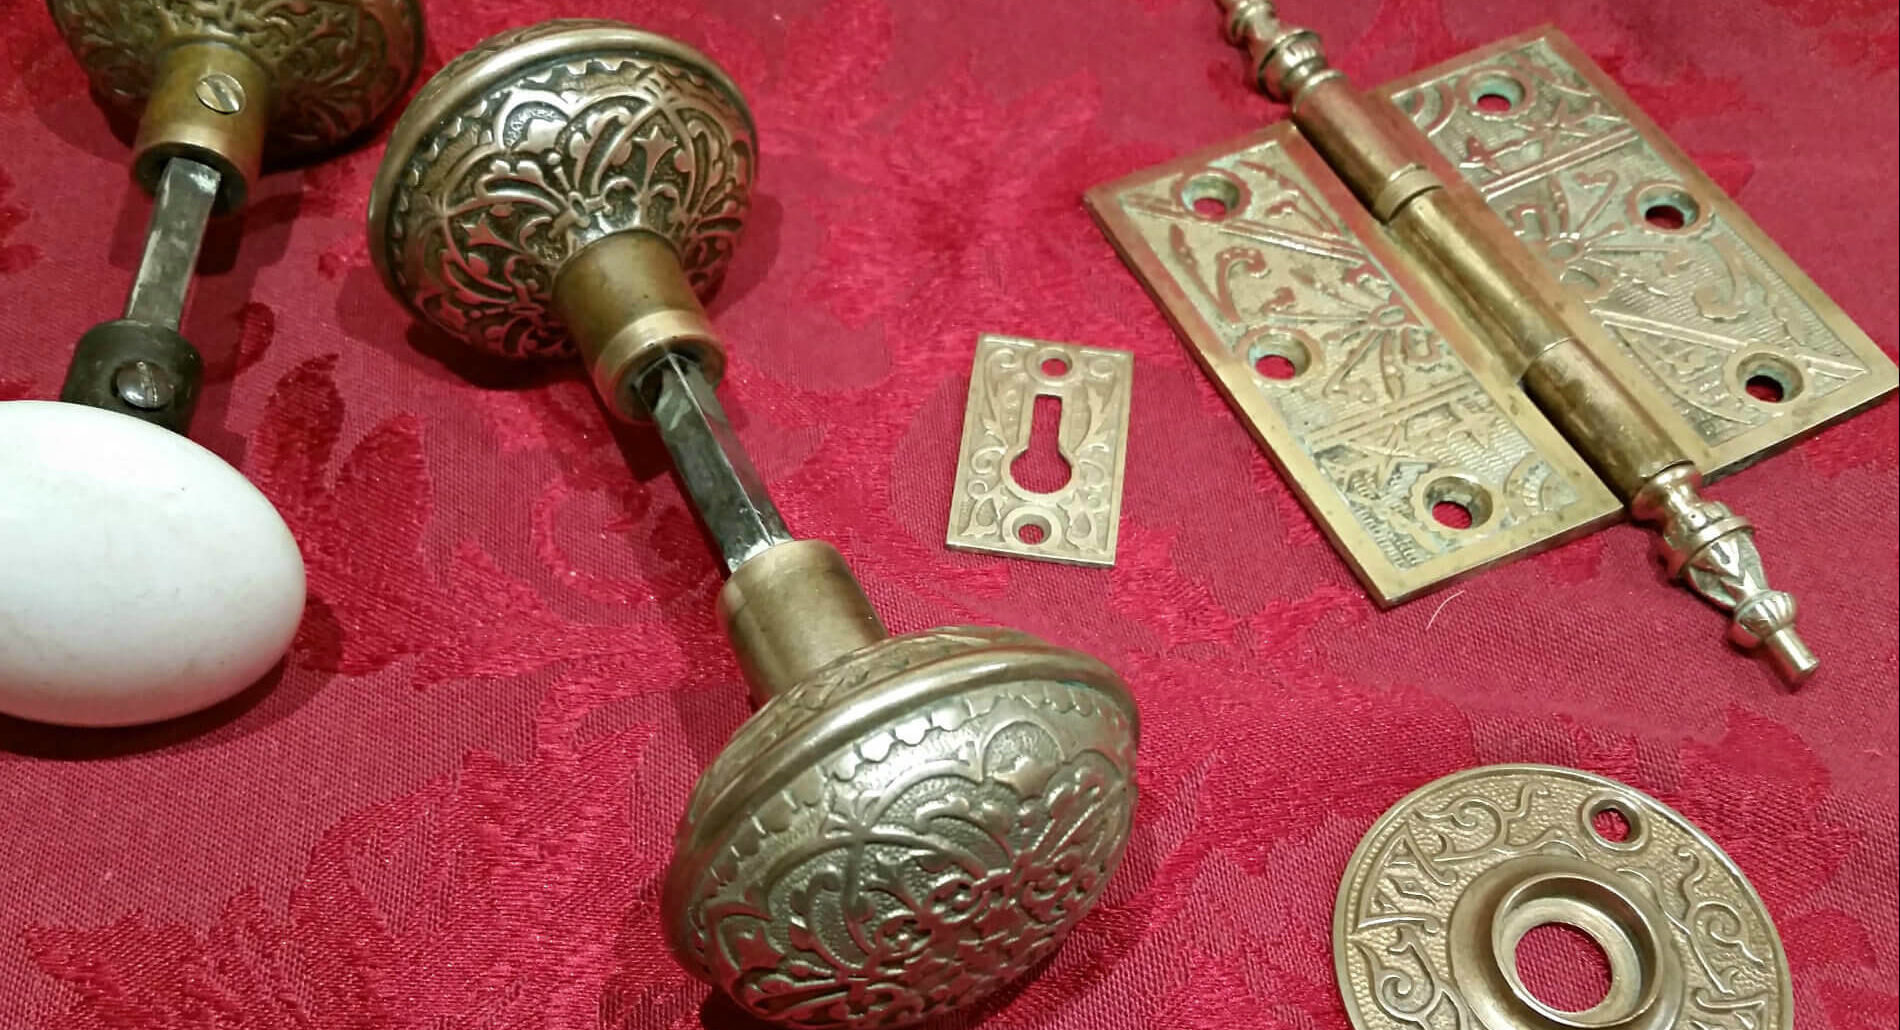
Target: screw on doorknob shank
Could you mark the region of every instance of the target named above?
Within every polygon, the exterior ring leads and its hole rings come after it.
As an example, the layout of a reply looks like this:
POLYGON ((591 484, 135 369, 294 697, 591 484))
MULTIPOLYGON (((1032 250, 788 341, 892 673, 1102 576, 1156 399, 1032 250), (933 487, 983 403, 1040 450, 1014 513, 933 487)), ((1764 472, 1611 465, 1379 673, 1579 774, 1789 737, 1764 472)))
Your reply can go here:
POLYGON ((183 0, 47 0, 56 25, 102 98, 126 111, 139 112, 157 83, 162 60, 170 50, 193 43, 221 44, 238 50, 263 71, 270 93, 269 145, 289 159, 331 149, 373 122, 403 93, 422 63, 422 17, 416 0, 225 0, 216 4, 183 0))
POLYGON ((1093 659, 1011 631, 960 627, 888 639, 850 653, 764 704, 700 778, 681 824, 663 893, 663 920, 670 945, 682 963, 759 1017, 797 1027, 895 1027, 965 1008, 1037 965, 1092 906, 1124 855, 1135 799, 1136 711, 1127 689, 1113 671, 1093 659))
POLYGON ((208 109, 220 114, 236 114, 244 107, 246 96, 241 84, 234 77, 222 72, 212 72, 201 77, 196 84, 194 91, 200 103, 208 109))
POLYGON ((636 231, 664 239, 676 253, 687 282, 702 299, 716 290, 747 216, 757 153, 754 125, 737 86, 706 57, 670 39, 607 20, 555 20, 497 35, 453 60, 426 84, 398 122, 372 192, 369 218, 370 254, 389 288, 419 315, 471 347, 506 356, 572 355, 575 343, 555 311, 555 279, 591 243, 636 231))

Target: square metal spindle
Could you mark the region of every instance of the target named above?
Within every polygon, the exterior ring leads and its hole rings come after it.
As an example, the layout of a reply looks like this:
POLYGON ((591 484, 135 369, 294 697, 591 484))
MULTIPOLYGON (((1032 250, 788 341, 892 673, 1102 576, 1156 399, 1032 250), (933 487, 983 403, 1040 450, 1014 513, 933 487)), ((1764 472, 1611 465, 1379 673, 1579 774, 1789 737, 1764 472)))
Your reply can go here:
POLYGON ((126 304, 124 316, 127 320, 159 325, 172 330, 178 329, 207 223, 217 197, 220 175, 216 170, 186 158, 169 159, 158 186, 141 262, 126 304))
POLYGON ((647 371, 640 382, 640 394, 653 398, 651 407, 655 425, 671 455, 689 498, 718 544, 729 572, 772 546, 793 540, 754 466, 750 462, 702 370, 696 362, 676 354, 668 354, 647 371))

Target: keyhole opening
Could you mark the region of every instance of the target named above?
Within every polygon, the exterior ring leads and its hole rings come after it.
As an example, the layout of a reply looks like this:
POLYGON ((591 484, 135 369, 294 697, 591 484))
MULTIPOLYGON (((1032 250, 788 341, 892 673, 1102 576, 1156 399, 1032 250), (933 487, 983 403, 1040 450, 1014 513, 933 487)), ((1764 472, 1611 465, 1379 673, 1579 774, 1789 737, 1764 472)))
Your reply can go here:
POLYGON ((1034 401, 1030 438, 1027 448, 1013 460, 1010 466, 1010 474, 1018 485, 1031 492, 1046 493, 1057 491, 1067 484, 1071 476, 1071 466, 1061 455, 1057 444, 1061 414, 1061 399, 1040 394, 1034 401))

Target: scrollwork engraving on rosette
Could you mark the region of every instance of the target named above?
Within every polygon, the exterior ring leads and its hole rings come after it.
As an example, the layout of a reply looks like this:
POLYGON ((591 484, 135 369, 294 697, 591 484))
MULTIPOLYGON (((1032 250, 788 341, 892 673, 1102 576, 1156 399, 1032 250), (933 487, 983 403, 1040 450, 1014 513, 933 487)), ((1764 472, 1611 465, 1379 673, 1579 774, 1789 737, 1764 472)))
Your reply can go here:
MULTIPOLYGON (((907 714, 809 766, 720 838, 694 875, 683 915, 692 957, 739 1004, 784 1026, 898 1026, 952 1011, 1015 978, 1050 954, 1076 919, 1092 906, 1117 865, 1133 808, 1132 739, 1118 703, 1079 683, 1033 680, 975 685, 907 714)), ((918 659, 900 654, 890 660, 907 669, 918 659)), ((923 646, 936 649, 946 642, 926 633, 923 646)), ((880 646, 908 650, 909 639, 880 646)))
POLYGON ((370 124, 390 106, 415 75, 421 59, 421 15, 410 0, 51 0, 48 5, 58 28, 101 96, 122 107, 137 108, 153 87, 158 58, 175 44, 195 40, 222 42, 244 51, 263 68, 273 84, 269 147, 295 157, 331 148, 370 124))
POLYGON ((1656 901, 1705 981, 1690 992, 1687 998, 1703 1017, 1701 1025, 1712 1030, 1755 1030, 1771 1025, 1762 1017, 1776 1000, 1776 968, 1759 927, 1737 902, 1733 883, 1712 868, 1703 850, 1679 845, 1671 851, 1681 871, 1672 884, 1646 868, 1624 868, 1622 875, 1642 884, 1651 898, 1656 901))
POLYGON ((1669 931, 1659 939, 1681 958, 1683 1010, 1668 1026, 1712 1030, 1789 1030, 1792 1010, 1785 964, 1765 909, 1740 873, 1716 847, 1674 812, 1609 781, 1580 772, 1542 767, 1498 767, 1457 774, 1422 789, 1386 814, 1361 843, 1341 887, 1336 946, 1341 950, 1342 986, 1360 1030, 1466 1030, 1478 1026, 1451 968, 1450 919, 1470 883, 1505 863, 1548 854, 1573 857, 1601 869, 1606 881, 1622 881, 1655 904, 1669 931), (1642 832, 1642 838, 1613 844, 1594 837, 1591 819, 1607 789, 1642 832))
POLYGON ((655 233, 673 243, 690 284, 704 297, 716 289, 744 225, 757 153, 748 116, 722 82, 664 55, 604 53, 556 60, 517 72, 442 117, 424 136, 396 184, 387 225, 393 277, 418 311, 451 332, 499 355, 568 355, 574 344, 549 315, 553 280, 563 263, 589 243, 625 230, 655 233))
POLYGON ((1389 948, 1373 948, 1360 941, 1358 950, 1367 968, 1371 997, 1382 1013, 1396 1023, 1424 1030, 1464 1030, 1471 1025, 1470 1015, 1462 999, 1433 968, 1417 927, 1401 927, 1389 948))

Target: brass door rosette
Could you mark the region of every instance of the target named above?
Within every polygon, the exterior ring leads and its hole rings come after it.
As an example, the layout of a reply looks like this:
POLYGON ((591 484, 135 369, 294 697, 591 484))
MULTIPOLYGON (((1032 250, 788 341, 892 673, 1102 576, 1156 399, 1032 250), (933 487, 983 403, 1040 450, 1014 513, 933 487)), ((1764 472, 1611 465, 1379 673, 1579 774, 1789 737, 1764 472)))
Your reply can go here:
POLYGON ((202 358, 178 330, 207 219, 241 209, 266 157, 305 159, 335 148, 370 125, 406 90, 421 65, 422 23, 416 0, 224 0, 47 0, 54 22, 105 104, 140 117, 131 163, 135 180, 156 198, 141 262, 122 318, 97 325, 80 338, 60 398, 126 414, 182 433, 188 428, 202 377, 202 358))
POLYGON ((417 314, 469 347, 512 357, 579 353, 600 396, 620 418, 652 422, 673 458, 683 490, 721 550, 728 574, 718 614, 759 709, 697 783, 680 824, 662 895, 664 930, 679 961, 756 1016, 797 1027, 896 1027, 967 1006, 1037 965, 1092 906, 1123 855, 1135 797, 1136 710, 1125 684, 1101 662, 1010 631, 959 626, 890 639, 844 560, 828 543, 791 537, 713 393, 726 353, 700 302, 715 290, 746 220, 758 155, 753 123, 736 85, 706 57, 679 43, 612 20, 551 21, 498 35, 452 61, 422 89, 397 126, 371 195, 370 251, 389 288, 417 314))
POLYGON ((1793 1030, 1793 985, 1781 942, 1763 903, 1732 860, 1703 833, 1665 805, 1615 781, 1577 770, 1537 765, 1500 765, 1453 773, 1408 795, 1375 821, 1347 864, 1334 912, 1335 969, 1348 1013, 1356 1030, 1414 1030, 1423 1026, 1499 1030, 1702 1030, 1717 1027, 1793 1030), (1603 995, 1580 1010, 1565 1009, 1540 996, 1521 979, 1516 953, 1528 932, 1555 923, 1590 936, 1607 960, 1610 981, 1603 995))
POLYGON ((1220 0, 1229 40, 1250 52, 1260 89, 1290 107, 1290 121, 1091 190, 1087 200, 1098 222, 1369 590, 1388 606, 1629 514, 1656 525, 1669 574, 1731 616, 1730 639, 1766 650, 1789 683, 1804 680, 1819 664, 1796 632, 1794 597, 1768 586, 1749 522, 1699 492, 1704 479, 1741 468, 1893 392, 1896 366, 1573 44, 1554 28, 1530 31, 1370 92, 1357 90, 1327 62, 1316 32, 1283 24, 1269 0, 1220 0))

